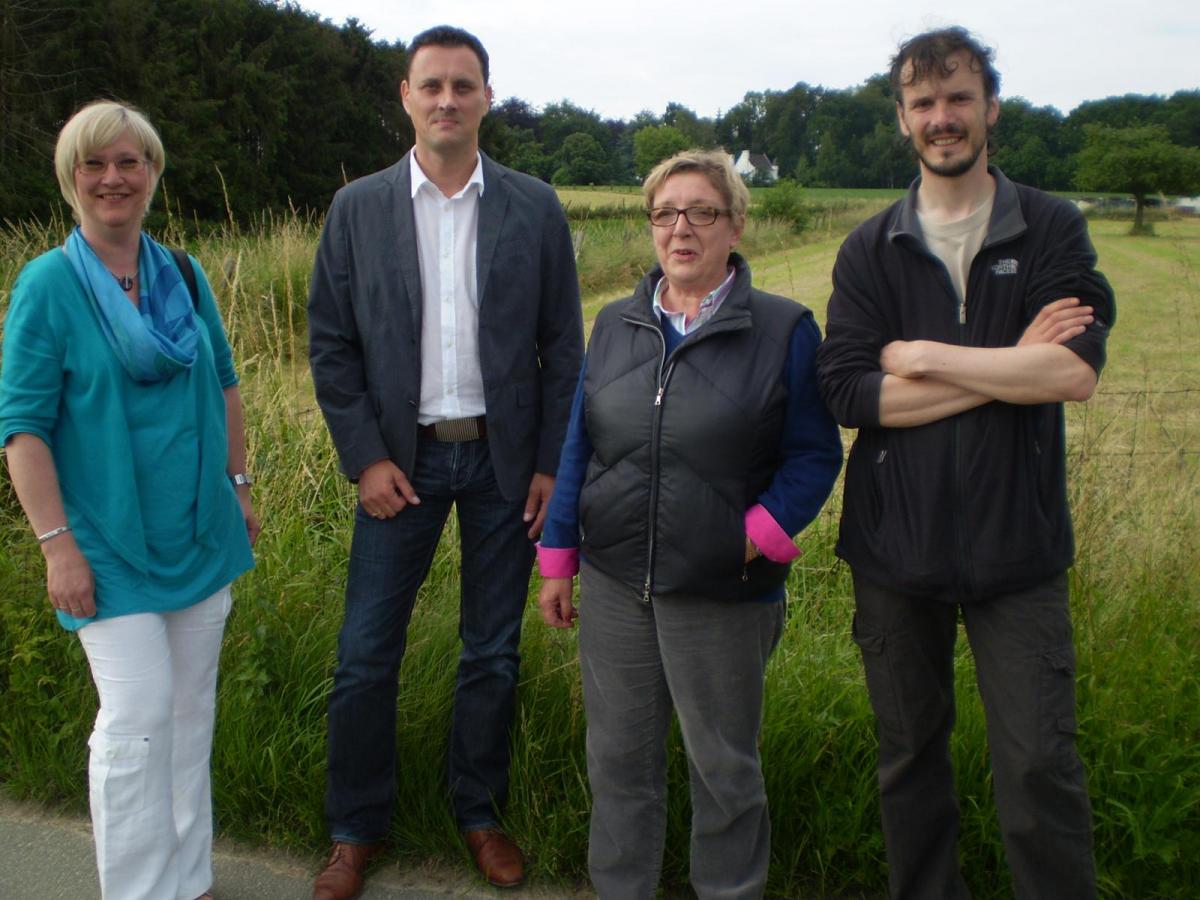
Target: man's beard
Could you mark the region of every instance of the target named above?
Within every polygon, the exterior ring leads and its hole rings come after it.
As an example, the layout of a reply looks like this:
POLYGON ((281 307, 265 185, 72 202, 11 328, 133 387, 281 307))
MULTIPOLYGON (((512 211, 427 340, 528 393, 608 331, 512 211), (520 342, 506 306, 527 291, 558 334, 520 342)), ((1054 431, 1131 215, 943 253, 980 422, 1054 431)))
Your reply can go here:
MULTIPOLYGON (((918 148, 917 142, 913 141, 912 145, 914 151, 926 169, 932 173, 944 177, 961 177, 971 170, 986 148, 987 142, 985 138, 967 157, 945 161, 940 161, 930 158, 918 148)), ((954 126, 937 130, 924 139, 921 146, 934 149, 932 141, 940 137, 951 135, 970 139, 967 130, 954 126)))

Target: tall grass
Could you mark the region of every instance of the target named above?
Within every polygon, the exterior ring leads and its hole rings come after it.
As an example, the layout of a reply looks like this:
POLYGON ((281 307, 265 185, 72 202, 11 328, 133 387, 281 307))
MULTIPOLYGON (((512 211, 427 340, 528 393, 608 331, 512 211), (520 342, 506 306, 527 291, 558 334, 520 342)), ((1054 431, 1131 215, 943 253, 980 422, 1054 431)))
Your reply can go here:
MULTIPOLYGON (((1111 898, 1187 897, 1200 881, 1200 573, 1200 529, 1196 509, 1199 450, 1200 223, 1161 223, 1156 238, 1127 238, 1122 223, 1092 223, 1103 267, 1117 288, 1120 313, 1100 391, 1090 403, 1069 407, 1071 490, 1080 550, 1072 581, 1079 665, 1080 747, 1089 771, 1102 895, 1111 898)), ((223 652, 214 766, 217 816, 224 834, 315 853, 323 843, 324 717, 340 615, 354 494, 341 475, 312 394, 304 358, 304 299, 318 223, 294 216, 190 238, 179 228, 167 238, 195 252, 214 285, 242 373, 255 497, 264 524, 255 570, 240 580, 223 652)), ((791 577, 788 629, 769 669, 762 745, 774 830, 770 891, 775 897, 880 895, 886 880, 874 777, 873 725, 856 650, 848 637, 852 604, 848 572, 831 554, 840 504, 834 499, 801 539, 803 554, 791 577)), ((6 477, 0 477, 0 696, 0 783, 9 794, 84 809, 86 740, 95 708, 94 694, 79 643, 60 632, 46 607, 41 561, 6 477)), ((584 728, 574 636, 542 627, 531 609, 526 618, 508 828, 530 852, 534 878, 569 882, 585 875, 587 798, 583 748, 584 728)), ((444 791, 444 748, 457 653, 457 534, 449 528, 414 612, 399 701, 397 805, 391 834, 395 856, 408 861, 462 858, 444 791)), ((990 794, 985 728, 965 641, 957 656, 959 723, 953 743, 963 810, 962 855, 969 886, 978 898, 1010 894, 990 794)), ((799 239, 752 225, 743 243, 759 283, 823 311, 832 259, 847 225, 832 223, 799 239)), ((645 225, 608 219, 590 224, 578 244, 589 319, 603 296, 625 292, 652 259, 645 225)), ((674 889, 686 882, 688 814, 686 764, 677 733, 671 741, 669 838, 663 878, 674 889)), ((61 239, 61 223, 0 230, 0 311, 20 261, 61 239)))

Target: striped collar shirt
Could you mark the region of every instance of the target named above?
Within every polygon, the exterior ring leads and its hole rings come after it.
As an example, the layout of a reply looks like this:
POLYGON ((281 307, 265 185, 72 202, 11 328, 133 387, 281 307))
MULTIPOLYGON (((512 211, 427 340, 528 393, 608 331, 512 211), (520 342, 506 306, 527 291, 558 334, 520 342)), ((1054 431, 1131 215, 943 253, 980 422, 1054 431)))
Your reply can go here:
POLYGON ((652 302, 654 311, 663 323, 669 323, 680 335, 687 335, 699 329, 713 317, 730 291, 736 270, 731 266, 728 270, 726 279, 702 300, 697 315, 688 321, 685 312, 674 312, 666 310, 661 303, 661 295, 667 285, 667 277, 660 278, 655 288, 652 302))

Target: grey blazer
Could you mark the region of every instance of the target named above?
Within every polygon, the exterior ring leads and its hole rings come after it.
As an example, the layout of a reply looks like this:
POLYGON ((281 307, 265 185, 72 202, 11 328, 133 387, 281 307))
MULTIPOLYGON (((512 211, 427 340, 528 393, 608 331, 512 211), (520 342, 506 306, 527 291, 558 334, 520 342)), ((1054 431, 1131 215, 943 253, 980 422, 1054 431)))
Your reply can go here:
MULTIPOLYGON (((345 474, 354 481, 369 464, 388 457, 408 475, 415 462, 421 371, 422 292, 411 192, 410 163, 407 155, 392 167, 352 182, 336 192, 325 221, 314 264, 308 306, 311 366, 317 396, 345 474)), ((581 306, 571 236, 555 191, 542 182, 481 157, 485 187, 479 206, 476 268, 479 300, 479 349, 486 407, 487 438, 499 488, 508 500, 523 499, 534 473, 555 474, 583 352, 581 306)))

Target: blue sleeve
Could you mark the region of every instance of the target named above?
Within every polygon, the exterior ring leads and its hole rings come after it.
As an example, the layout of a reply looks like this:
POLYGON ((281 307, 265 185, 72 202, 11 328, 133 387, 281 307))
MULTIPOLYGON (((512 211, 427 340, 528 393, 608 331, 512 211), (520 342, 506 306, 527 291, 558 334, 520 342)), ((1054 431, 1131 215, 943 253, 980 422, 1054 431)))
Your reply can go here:
POLYGON ((194 258, 189 256, 194 271, 196 275, 199 292, 199 299, 197 305, 197 314, 208 330, 214 358, 214 365, 222 390, 238 384, 239 379, 233 364, 232 353, 215 300, 211 287, 200 264, 194 258))
POLYGON ((541 546, 558 549, 577 548, 579 544, 578 533, 579 500, 588 464, 593 454, 593 446, 587 431, 583 397, 583 388, 587 364, 584 358, 571 407, 566 436, 561 451, 554 490, 544 523, 541 546))
POLYGON ((31 433, 52 447, 51 435, 58 420, 58 409, 64 386, 63 352, 58 331, 52 318, 52 305, 46 293, 54 287, 25 269, 17 278, 4 322, 2 352, 0 356, 0 445, 17 433, 31 433))
POLYGON ((816 377, 815 359, 821 333, 811 314, 805 316, 793 331, 784 376, 788 394, 780 452, 782 461, 771 482, 757 500, 788 535, 797 535, 814 519, 829 496, 843 461, 843 452, 838 427, 820 395, 816 377))

